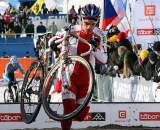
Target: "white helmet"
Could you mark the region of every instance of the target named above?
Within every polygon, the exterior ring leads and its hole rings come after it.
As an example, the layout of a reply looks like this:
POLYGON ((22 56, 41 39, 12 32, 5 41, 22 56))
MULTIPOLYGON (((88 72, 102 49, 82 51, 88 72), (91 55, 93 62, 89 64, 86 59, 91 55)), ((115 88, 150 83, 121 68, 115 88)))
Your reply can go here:
POLYGON ((10 59, 11 64, 12 63, 16 63, 17 61, 17 57, 15 56, 11 56, 10 59))

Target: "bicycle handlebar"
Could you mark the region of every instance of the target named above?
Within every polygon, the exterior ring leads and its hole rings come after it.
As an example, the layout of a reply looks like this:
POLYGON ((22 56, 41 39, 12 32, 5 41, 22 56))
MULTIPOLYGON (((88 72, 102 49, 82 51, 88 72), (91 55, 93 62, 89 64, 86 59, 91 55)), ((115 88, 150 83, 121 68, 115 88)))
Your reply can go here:
POLYGON ((65 33, 64 34, 63 38, 59 40, 56 41, 61 42, 65 40, 68 36, 72 36, 84 43, 89 45, 90 49, 86 52, 81 54, 81 56, 85 56, 91 53, 92 49, 92 47, 90 43, 86 40, 78 35, 71 33, 71 29, 72 25, 70 25, 63 28, 63 29, 65 33))

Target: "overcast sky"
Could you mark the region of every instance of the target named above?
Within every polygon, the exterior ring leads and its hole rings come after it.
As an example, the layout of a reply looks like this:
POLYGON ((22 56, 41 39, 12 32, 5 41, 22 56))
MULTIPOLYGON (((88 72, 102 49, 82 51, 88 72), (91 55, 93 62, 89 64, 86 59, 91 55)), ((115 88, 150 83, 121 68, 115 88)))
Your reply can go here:
MULTIPOLYGON (((77 8, 76 12, 78 10, 79 6, 79 5, 84 6, 86 4, 96 4, 96 5, 101 7, 102 5, 102 0, 68 0, 68 8, 69 10, 73 4, 75 7, 76 10, 77 8)), ((64 0, 63 5, 64 9, 63 7, 63 12, 67 12, 67 1, 66 3, 67 0, 64 0)))

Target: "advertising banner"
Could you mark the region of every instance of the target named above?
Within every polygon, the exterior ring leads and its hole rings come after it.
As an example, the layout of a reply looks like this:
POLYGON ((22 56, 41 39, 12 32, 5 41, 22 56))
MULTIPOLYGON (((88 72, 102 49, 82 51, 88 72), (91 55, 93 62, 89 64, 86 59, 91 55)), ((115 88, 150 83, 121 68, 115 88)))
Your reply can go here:
MULTIPOLYGON (((160 109, 160 104, 156 103, 111 103, 92 103, 91 106, 91 117, 89 120, 85 120, 80 122, 75 120, 73 122, 72 128, 76 129, 80 128, 84 128, 97 126, 99 127, 108 125, 113 124, 123 126, 136 127, 134 126, 155 127, 160 127, 160 122, 159 124, 160 118, 160 112, 159 107, 160 109)), ((26 124, 21 120, 20 105, 18 104, 0 104, 0 129, 3 130, 19 129, 34 128, 38 129, 47 128, 60 128, 60 122, 50 119, 45 112, 43 108, 42 107, 39 113, 39 114, 34 122, 30 124, 26 124)))
POLYGON ((159 40, 160 36, 160 2, 157 0, 139 0, 135 1, 134 5, 132 5, 132 9, 131 14, 132 12, 131 21, 131 25, 134 33, 135 39, 137 44, 142 44, 142 48, 148 48, 148 43, 151 43, 155 41, 159 40))

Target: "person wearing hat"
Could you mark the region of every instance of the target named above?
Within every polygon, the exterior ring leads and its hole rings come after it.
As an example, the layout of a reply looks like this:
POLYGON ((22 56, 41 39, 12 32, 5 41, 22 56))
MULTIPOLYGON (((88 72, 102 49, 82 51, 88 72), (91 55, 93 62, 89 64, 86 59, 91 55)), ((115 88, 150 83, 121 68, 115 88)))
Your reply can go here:
POLYGON ((159 60, 160 58, 160 41, 156 41, 153 46, 153 50, 158 57, 159 60))
POLYGON ((150 80, 154 77, 155 71, 155 65, 157 61, 157 56, 154 52, 150 52, 148 59, 148 62, 146 63, 145 70, 146 74, 145 72, 145 78, 146 80, 150 80))
POLYGON ((157 60, 157 55, 153 52, 152 51, 149 55, 149 61, 151 64, 155 64, 157 60))
POLYGON ((144 49, 140 51, 139 56, 141 61, 143 62, 149 55, 149 51, 145 49, 144 49))
POLYGON ((155 41, 157 42, 154 42, 153 48, 153 52, 154 52, 156 56, 154 57, 156 57, 155 62, 155 68, 154 79, 152 79, 156 82, 160 82, 160 41, 155 41))
POLYGON ((141 76, 145 78, 146 73, 145 68, 148 61, 149 51, 146 49, 144 49, 139 52, 139 56, 137 60, 133 66, 134 74, 137 75, 143 75, 141 76))
POLYGON ((126 33, 124 32, 120 32, 118 35, 118 46, 125 46, 129 51, 133 52, 132 46, 130 40, 129 42, 128 37, 126 33))

